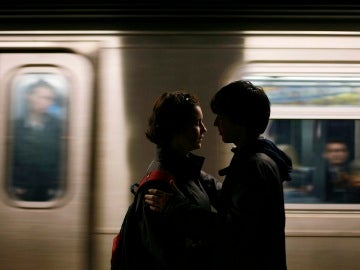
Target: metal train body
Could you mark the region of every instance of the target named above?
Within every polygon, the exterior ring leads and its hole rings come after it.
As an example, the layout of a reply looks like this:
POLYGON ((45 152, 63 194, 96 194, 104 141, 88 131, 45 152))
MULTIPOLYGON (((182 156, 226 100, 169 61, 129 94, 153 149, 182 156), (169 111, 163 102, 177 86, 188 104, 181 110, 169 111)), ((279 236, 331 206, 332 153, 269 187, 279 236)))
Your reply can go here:
MULTIPOLYGON (((0 217, 0 269, 109 270, 112 241, 119 228, 131 199, 130 185, 141 178, 154 153, 154 147, 144 136, 147 118, 156 97, 163 92, 182 89, 196 93, 201 101, 208 130, 201 150, 195 152, 206 157, 204 169, 214 175, 230 161, 232 145, 224 145, 213 123, 214 117, 209 107, 209 100, 218 88, 234 79, 249 79, 271 91, 284 84, 291 86, 292 96, 306 95, 308 88, 321 85, 323 96, 328 95, 326 88, 332 82, 358 93, 358 76, 360 69, 360 32, 301 31, 102 31, 0 31, 0 180, 1 184, 0 217), (10 162, 14 141, 11 122, 15 113, 21 109, 14 102, 19 85, 26 84, 26 76, 45 77, 55 75, 55 82, 61 81, 64 126, 62 156, 63 170, 59 195, 45 201, 24 201, 10 194, 10 162)), ((309 202, 301 201, 286 203, 286 232, 288 269, 331 270, 339 269, 356 270, 360 264, 360 203, 339 203, 309 202)), ((294 134, 288 130, 290 141, 298 144, 302 163, 313 168, 322 155, 315 149, 322 142, 314 140, 315 124, 324 120, 346 120, 352 123, 350 136, 352 158, 360 158, 359 135, 360 104, 312 104, 304 102, 284 103, 275 101, 272 105, 271 122, 285 120, 296 121, 294 134)))

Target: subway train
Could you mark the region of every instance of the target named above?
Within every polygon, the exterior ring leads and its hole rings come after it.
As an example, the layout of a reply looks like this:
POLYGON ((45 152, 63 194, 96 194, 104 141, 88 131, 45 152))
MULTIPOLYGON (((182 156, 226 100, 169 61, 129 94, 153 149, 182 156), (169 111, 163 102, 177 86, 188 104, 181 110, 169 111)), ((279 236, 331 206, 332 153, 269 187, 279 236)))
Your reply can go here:
MULTIPOLYGON (((133 11, 130 23, 123 15, 116 19, 110 11, 102 11, 103 20, 114 20, 122 26, 96 21, 92 12, 79 27, 70 20, 72 9, 62 16, 50 19, 46 15, 47 10, 38 8, 36 20, 22 26, 29 12, 12 10, 8 15, 0 14, 0 22, 7 22, 8 17, 14 16, 7 26, 0 26, 0 195, 0 269, 9 270, 29 269, 76 270, 110 270, 112 240, 119 230, 124 216, 133 196, 129 187, 142 177, 156 149, 145 137, 146 124, 154 101, 163 91, 188 90, 199 96, 202 105, 207 132, 201 149, 194 152, 207 158, 203 169, 222 180, 217 171, 226 166, 231 158, 231 145, 223 143, 213 123, 215 118, 209 107, 211 97, 220 87, 233 80, 248 80, 264 88, 271 102, 271 119, 263 136, 271 139, 293 158, 293 180, 284 184, 286 215, 286 242, 288 270, 356 270, 360 264, 360 182, 349 177, 360 172, 360 33, 351 22, 354 18, 326 17, 320 27, 309 23, 299 25, 288 18, 286 26, 278 19, 267 25, 273 16, 259 12, 249 17, 249 10, 239 10, 242 24, 234 27, 234 19, 214 25, 221 20, 208 10, 205 22, 194 15, 189 16, 201 24, 193 27, 188 20, 185 27, 179 27, 176 15, 172 25, 163 25, 162 20, 175 14, 165 15, 157 13, 157 24, 135 23, 137 13, 133 11), (343 143, 345 148, 328 150, 342 154, 348 165, 344 180, 333 188, 332 196, 329 200, 326 176, 326 149, 328 142, 343 143), (43 124, 34 116, 36 110, 48 116, 43 124), (264 22, 253 23, 264 15, 264 22), (56 118, 50 129, 45 126, 56 118), (50 23, 42 25, 48 18, 50 23)), ((316 9, 320 18, 325 9, 316 9)), ((223 11, 221 18, 227 17, 229 12, 223 11)), ((141 16, 150 21, 143 10, 141 16)))

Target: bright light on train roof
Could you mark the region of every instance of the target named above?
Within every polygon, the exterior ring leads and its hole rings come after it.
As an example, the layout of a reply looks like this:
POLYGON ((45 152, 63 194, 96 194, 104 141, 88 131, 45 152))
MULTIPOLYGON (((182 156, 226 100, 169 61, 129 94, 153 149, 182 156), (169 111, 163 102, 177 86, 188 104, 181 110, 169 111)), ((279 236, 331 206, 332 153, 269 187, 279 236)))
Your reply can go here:
POLYGON ((271 111, 271 119, 343 119, 352 119, 356 120, 360 119, 360 108, 355 106, 351 107, 329 106, 287 106, 275 105, 277 106, 272 106, 271 111))
POLYGON ((273 76, 251 76, 243 78, 263 88, 266 92, 270 100, 273 105, 300 106, 360 106, 360 79, 352 77, 305 77, 273 76))
POLYGON ((247 76, 242 79, 247 80, 254 82, 259 82, 263 81, 267 83, 288 82, 294 83, 299 82, 313 82, 317 83, 321 81, 322 82, 342 82, 351 83, 353 82, 360 83, 360 77, 343 77, 323 76, 319 77, 307 76, 247 76))

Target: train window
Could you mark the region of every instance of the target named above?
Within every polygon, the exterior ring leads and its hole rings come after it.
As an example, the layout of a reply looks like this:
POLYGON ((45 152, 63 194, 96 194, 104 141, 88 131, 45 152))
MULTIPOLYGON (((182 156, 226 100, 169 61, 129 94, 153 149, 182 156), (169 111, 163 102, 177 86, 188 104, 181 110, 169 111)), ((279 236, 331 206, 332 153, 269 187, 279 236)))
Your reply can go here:
POLYGON ((67 107, 66 98, 68 89, 67 80, 62 74, 51 72, 41 72, 25 72, 18 74, 12 78, 9 88, 9 107, 8 156, 7 191, 10 197, 15 200, 30 202, 44 202, 53 200, 61 197, 64 193, 66 184, 65 179, 65 152, 66 147, 64 138, 66 125, 67 111, 67 107))
POLYGON ((286 203, 321 203, 325 204, 360 203, 360 158, 358 144, 360 121, 358 106, 360 102, 360 82, 357 78, 311 77, 298 77, 274 76, 262 77, 258 76, 246 78, 265 89, 272 104, 271 120, 265 134, 271 139, 292 158, 293 162, 292 180, 284 183, 284 197, 286 203))
POLYGON ((270 121, 268 128, 265 135, 270 138, 284 151, 293 159, 293 165, 292 180, 284 183, 284 195, 286 203, 360 203, 360 161, 355 156, 355 127, 360 121, 350 120, 326 119, 327 120, 311 119, 278 119, 270 121))

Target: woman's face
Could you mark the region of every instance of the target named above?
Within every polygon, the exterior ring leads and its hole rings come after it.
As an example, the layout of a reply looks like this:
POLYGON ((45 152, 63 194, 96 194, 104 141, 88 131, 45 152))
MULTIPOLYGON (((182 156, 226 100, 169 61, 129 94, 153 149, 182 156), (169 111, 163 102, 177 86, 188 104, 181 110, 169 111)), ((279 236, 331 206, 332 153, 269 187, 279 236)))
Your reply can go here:
POLYGON ((171 143, 172 147, 176 150, 180 152, 185 154, 193 150, 201 148, 201 144, 204 137, 204 135, 207 130, 203 122, 203 114, 200 106, 195 106, 192 121, 183 131, 175 135, 171 143))

